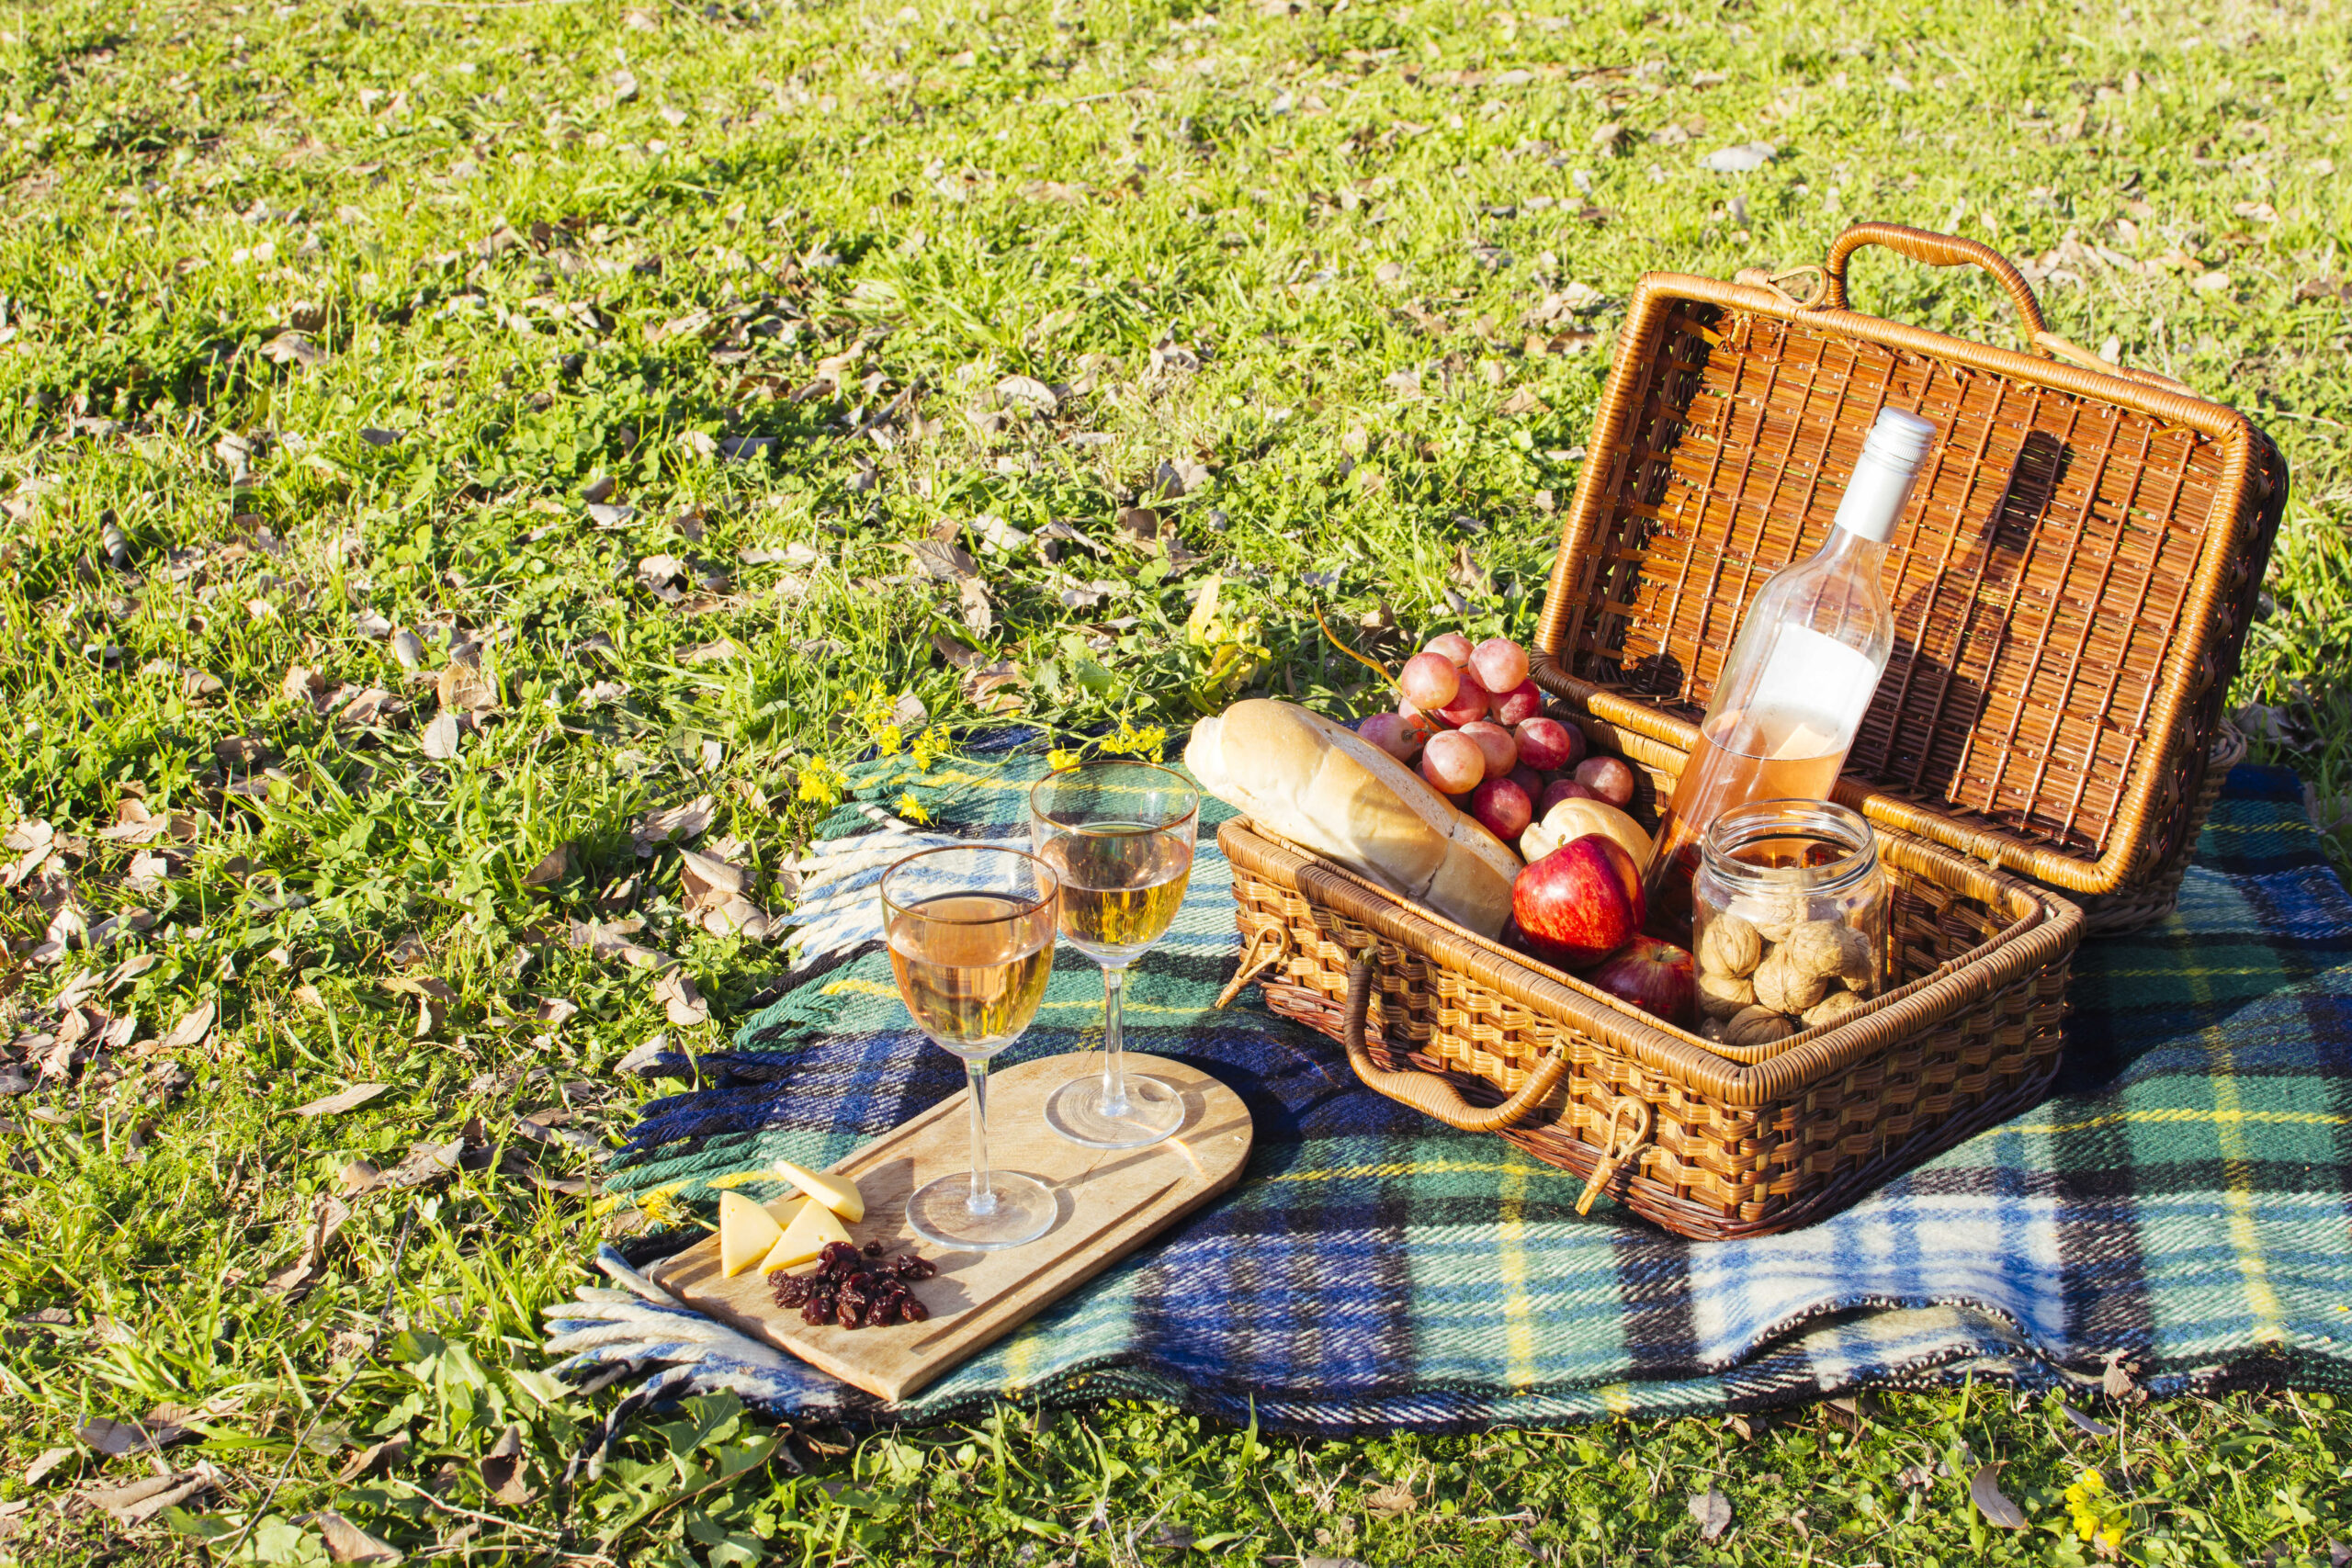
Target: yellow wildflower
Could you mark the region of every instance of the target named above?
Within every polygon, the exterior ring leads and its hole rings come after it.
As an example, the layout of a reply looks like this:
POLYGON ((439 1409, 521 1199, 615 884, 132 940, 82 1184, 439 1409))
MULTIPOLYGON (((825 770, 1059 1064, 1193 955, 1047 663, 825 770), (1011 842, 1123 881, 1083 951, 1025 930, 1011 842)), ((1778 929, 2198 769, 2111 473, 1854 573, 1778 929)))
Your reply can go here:
POLYGON ((1122 718, 1117 732, 1101 742, 1106 753, 1138 757, 1156 761, 1160 760, 1166 741, 1165 728, 1156 725, 1138 730, 1126 718, 1122 718))
POLYGON ((929 726, 918 736, 911 747, 911 757, 918 772, 927 773, 933 763, 949 750, 951 743, 944 730, 937 726, 929 726))
POLYGON ((852 717, 878 743, 887 730, 893 730, 897 702, 879 682, 873 682, 852 706, 852 717))
POLYGON ((898 755, 902 744, 902 734, 899 727, 893 724, 886 724, 872 732, 872 738, 881 755, 889 756, 898 755))
POLYGON ((895 804, 894 809, 902 819, 918 824, 928 824, 931 820, 930 815, 922 804, 911 792, 902 794, 895 804))
POLYGON ((797 798, 802 801, 831 807, 838 803, 849 782, 842 771, 828 760, 818 758, 809 761, 800 771, 797 786, 797 798))
POLYGON ((1047 754, 1048 770, 1056 772, 1077 767, 1081 760, 1080 752, 1074 750, 1062 748, 1053 748, 1047 754))

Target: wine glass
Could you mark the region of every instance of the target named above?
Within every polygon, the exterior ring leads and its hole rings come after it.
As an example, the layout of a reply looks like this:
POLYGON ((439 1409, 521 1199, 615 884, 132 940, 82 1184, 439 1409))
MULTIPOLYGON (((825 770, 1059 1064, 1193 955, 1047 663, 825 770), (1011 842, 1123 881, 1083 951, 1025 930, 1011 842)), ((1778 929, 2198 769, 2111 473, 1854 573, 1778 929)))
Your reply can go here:
POLYGON ((1194 854, 1199 795, 1180 774, 1156 764, 1102 760, 1052 773, 1033 786, 1030 806, 1032 844, 1063 885, 1058 911, 1060 934, 1102 967, 1105 992, 1104 1066, 1101 1076, 1070 1080, 1054 1092, 1046 1108, 1049 1124, 1071 1142, 1101 1148, 1136 1147, 1163 1140, 1182 1125, 1185 1109, 1180 1093, 1156 1079, 1126 1076, 1123 1057, 1123 994, 1127 968, 1166 933, 1182 900, 1194 854))
POLYGON ((939 1178, 910 1194, 906 1211, 910 1227, 930 1243, 950 1249, 997 1250, 1019 1246, 1044 1235, 1055 1219, 1057 1202, 1052 1190, 1031 1177, 989 1169, 985 1095, 987 1062, 1025 1032, 1042 1003, 1052 964, 1059 881, 1051 869, 1029 853, 994 845, 953 845, 911 854, 890 867, 880 882, 888 951, 898 988, 916 1025, 936 1044, 965 1061, 969 1083, 971 1174, 939 1178))

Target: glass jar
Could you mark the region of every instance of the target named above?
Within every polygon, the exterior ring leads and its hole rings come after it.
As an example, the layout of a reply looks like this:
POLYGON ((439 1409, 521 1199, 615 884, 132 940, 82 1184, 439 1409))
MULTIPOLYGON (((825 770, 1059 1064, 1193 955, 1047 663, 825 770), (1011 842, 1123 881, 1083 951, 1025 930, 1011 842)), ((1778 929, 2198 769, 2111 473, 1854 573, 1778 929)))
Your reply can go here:
POLYGON ((1803 1031, 1840 1021, 1883 990, 1892 971, 1888 938, 1888 889, 1872 829, 1859 814, 1840 805, 1804 798, 1745 803, 1717 815, 1703 836, 1693 885, 1693 940, 1702 1037, 1735 1047, 1765 1047, 1803 1031))

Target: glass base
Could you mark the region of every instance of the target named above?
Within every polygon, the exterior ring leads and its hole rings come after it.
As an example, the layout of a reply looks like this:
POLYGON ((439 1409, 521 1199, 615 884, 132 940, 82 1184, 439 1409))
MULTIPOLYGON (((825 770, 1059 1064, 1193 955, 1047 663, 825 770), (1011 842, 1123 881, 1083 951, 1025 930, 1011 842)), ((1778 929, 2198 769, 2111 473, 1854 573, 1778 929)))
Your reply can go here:
POLYGON ((996 1170, 990 1175, 991 1213, 975 1213, 971 1206, 971 1179, 968 1172, 940 1178, 911 1193, 906 1210, 910 1227, 923 1239, 944 1249, 989 1251, 1006 1249, 1035 1241, 1051 1228, 1058 1213, 1057 1201, 1052 1190, 1030 1177, 996 1170))
POLYGON ((1162 1141, 1182 1127, 1186 1112, 1182 1096, 1157 1079, 1129 1073, 1125 1078, 1125 1105, 1114 1112, 1103 1104, 1103 1083, 1100 1074, 1069 1080, 1051 1094, 1045 1111, 1048 1125, 1065 1139, 1086 1146, 1116 1149, 1142 1146, 1162 1141))

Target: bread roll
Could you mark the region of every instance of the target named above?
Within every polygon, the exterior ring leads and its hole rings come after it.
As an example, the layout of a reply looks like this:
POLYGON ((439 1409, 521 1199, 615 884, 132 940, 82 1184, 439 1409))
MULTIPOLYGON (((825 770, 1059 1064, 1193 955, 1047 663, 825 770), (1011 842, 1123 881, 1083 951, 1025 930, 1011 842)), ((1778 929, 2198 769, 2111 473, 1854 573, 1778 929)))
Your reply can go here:
POLYGON ((1269 829, 1486 937, 1498 934, 1511 912, 1510 889, 1521 863, 1509 848, 1398 761, 1336 723, 1285 702, 1251 698, 1194 726, 1184 762, 1205 788, 1269 829))

